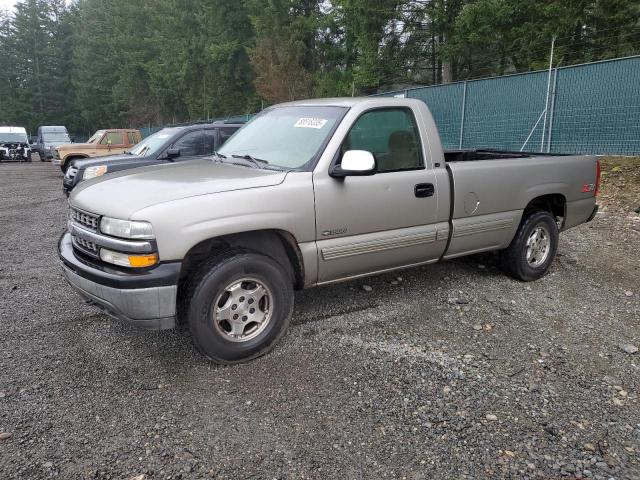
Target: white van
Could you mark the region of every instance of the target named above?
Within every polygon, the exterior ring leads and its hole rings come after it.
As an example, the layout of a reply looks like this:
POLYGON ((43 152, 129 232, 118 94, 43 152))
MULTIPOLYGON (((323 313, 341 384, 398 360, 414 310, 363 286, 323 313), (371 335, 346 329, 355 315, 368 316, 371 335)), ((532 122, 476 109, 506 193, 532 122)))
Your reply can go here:
POLYGON ((9 160, 14 161, 27 162, 31 162, 31 150, 27 134, 26 129, 22 127, 6 126, 0 126, 0 161, 4 161, 9 160))

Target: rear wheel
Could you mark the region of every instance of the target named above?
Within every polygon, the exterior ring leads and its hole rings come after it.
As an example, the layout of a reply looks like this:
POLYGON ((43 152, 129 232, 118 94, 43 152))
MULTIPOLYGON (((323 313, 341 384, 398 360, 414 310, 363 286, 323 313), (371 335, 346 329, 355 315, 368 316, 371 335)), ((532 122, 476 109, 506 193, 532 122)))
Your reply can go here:
POLYGON ((559 235, 558 227, 555 219, 551 213, 544 211, 535 211, 526 215, 521 223, 515 236, 508 248, 501 252, 501 259, 503 268, 510 276, 523 281, 532 281, 540 278, 546 274, 555 256, 557 250, 559 235))
POLYGON ((216 363, 228 364, 239 363, 253 359, 270 351, 287 330, 291 317, 293 305, 293 282, 285 270, 271 258, 258 254, 246 252, 232 252, 212 259, 201 268, 188 286, 188 322, 194 345, 203 354, 216 363))

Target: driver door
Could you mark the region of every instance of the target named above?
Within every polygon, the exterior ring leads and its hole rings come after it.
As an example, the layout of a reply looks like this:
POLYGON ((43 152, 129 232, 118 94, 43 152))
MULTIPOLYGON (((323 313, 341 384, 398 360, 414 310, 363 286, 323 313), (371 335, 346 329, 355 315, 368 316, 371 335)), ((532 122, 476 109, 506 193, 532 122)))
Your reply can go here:
POLYGON ((364 113, 356 121, 343 141, 336 163, 340 163, 340 156, 347 150, 365 150, 373 153, 377 166, 376 174, 369 176, 350 176, 343 178, 333 178, 325 174, 314 174, 314 183, 316 210, 316 235, 318 251, 318 282, 322 283, 398 267, 436 261, 444 250, 447 238, 438 238, 436 227, 437 204, 435 192, 435 175, 425 161, 428 150, 422 145, 414 113, 409 107, 370 110, 364 113))
POLYGON ((204 133, 202 129, 196 129, 188 132, 181 137, 168 148, 170 149, 179 151, 179 155, 173 161, 187 160, 197 156, 201 156, 205 154, 204 133))
POLYGON ((123 132, 107 132, 103 137, 100 143, 102 154, 116 154, 123 153, 126 148, 123 132))

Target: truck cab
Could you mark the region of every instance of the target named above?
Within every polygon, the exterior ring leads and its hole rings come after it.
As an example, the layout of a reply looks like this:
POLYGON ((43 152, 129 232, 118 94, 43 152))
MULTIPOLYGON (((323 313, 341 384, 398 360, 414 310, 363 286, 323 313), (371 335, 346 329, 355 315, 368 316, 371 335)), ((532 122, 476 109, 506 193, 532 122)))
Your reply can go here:
POLYGON ((122 153, 130 149, 142 140, 140 131, 136 129, 108 129, 104 130, 98 130, 87 142, 83 143, 66 144, 56 147, 53 158, 52 163, 60 167, 64 174, 71 162, 76 159, 93 157, 97 157, 122 153))

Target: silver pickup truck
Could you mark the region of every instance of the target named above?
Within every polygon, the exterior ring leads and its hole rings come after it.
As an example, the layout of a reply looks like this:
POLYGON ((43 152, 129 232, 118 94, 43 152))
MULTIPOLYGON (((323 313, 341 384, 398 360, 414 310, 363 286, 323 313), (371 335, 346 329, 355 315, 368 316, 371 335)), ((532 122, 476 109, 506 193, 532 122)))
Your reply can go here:
POLYGON ((274 106, 261 113, 229 139, 217 154, 203 160, 136 169, 84 182, 70 195, 68 230, 59 240, 59 253, 67 280, 82 296, 114 316, 150 328, 173 328, 179 321, 188 324, 196 348, 216 363, 243 362, 268 352, 286 332, 292 313, 295 290, 487 251, 500 251, 505 271, 516 279, 529 282, 546 274, 557 250, 559 232, 591 220, 596 213, 600 166, 595 157, 541 155, 488 151, 443 151, 437 129, 426 105, 418 100, 387 98, 350 98, 301 101, 274 106))

